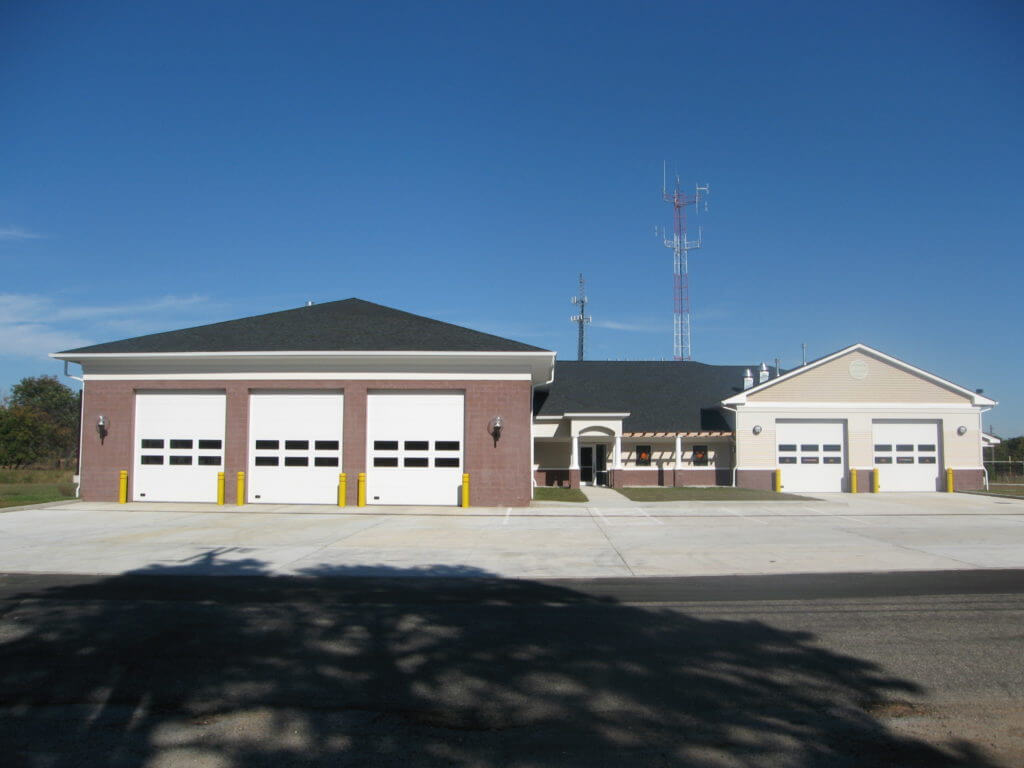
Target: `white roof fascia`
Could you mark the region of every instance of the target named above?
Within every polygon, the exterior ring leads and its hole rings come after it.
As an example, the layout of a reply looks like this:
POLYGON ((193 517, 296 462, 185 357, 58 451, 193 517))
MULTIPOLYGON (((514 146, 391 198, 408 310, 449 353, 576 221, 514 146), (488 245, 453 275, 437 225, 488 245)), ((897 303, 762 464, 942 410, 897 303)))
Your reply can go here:
POLYGON ((849 411, 864 410, 930 410, 957 411, 967 413, 975 412, 975 406, 969 403, 925 403, 903 402, 820 402, 798 401, 757 401, 745 405, 744 412, 749 413, 762 411, 797 410, 845 410, 849 411))
MULTIPOLYGON (((140 372, 153 369, 161 364, 174 366, 176 372, 187 368, 189 363, 203 363, 208 371, 221 361, 232 371, 231 365, 265 362, 270 369, 276 364, 290 363, 294 364, 307 361, 344 363, 347 370, 355 370, 363 363, 368 370, 385 363, 406 367, 419 361, 431 366, 437 364, 443 369, 445 365, 459 369, 474 368, 478 365, 497 364, 501 369, 529 367, 533 384, 540 385, 550 383, 553 379, 555 352, 516 352, 372 351, 328 351, 202 352, 139 353, 50 353, 49 358, 79 363, 84 367, 99 364, 108 371, 121 367, 140 372)), ((439 375, 452 371, 437 370, 439 375)))
POLYGON ((1001 439, 993 435, 982 432, 981 438, 983 443, 989 445, 993 446, 1002 443, 1001 439))
POLYGON ((726 405, 745 405, 749 395, 759 392, 775 384, 797 376, 807 371, 820 366, 853 351, 864 351, 876 356, 898 367, 920 376, 940 385, 951 389, 970 398, 973 405, 980 406, 995 406, 997 402, 924 370, 882 352, 862 343, 857 343, 837 351, 818 360, 795 369, 787 373, 746 390, 722 401, 726 405))

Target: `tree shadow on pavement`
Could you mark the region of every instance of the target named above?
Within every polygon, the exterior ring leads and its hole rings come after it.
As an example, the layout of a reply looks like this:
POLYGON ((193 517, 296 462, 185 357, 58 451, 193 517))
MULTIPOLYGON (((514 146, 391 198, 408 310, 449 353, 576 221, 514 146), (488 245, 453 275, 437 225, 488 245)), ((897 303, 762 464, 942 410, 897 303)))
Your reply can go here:
POLYGON ((667 608, 639 608, 558 585, 499 579, 472 567, 375 568, 395 578, 350 578, 345 568, 314 569, 299 577, 271 577, 262 562, 215 549, 201 559, 118 577, 69 579, 16 593, 4 601, 0 630, 0 751, 6 766, 450 766, 853 766, 987 767, 992 764, 968 742, 937 747, 896 734, 875 715, 882 703, 917 691, 911 682, 892 678, 873 663, 821 649, 810 633, 779 630, 760 622, 701 618, 667 608))

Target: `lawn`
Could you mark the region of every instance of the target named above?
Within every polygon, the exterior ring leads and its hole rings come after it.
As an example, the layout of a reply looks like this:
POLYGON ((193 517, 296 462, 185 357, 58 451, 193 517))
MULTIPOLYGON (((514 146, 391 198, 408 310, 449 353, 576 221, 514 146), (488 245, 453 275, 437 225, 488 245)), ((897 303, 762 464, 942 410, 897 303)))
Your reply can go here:
POLYGON ((582 502, 588 502, 587 498, 581 490, 574 488, 548 487, 536 487, 534 490, 534 500, 543 501, 582 502))
POLYGON ((981 493, 987 493, 993 495, 1014 496, 1024 498, 1024 485, 1017 484, 1013 485, 991 483, 987 492, 981 490, 981 493))
POLYGON ((614 489, 632 501, 642 502, 653 501, 792 501, 813 500, 809 497, 777 492, 751 489, 715 486, 716 487, 630 487, 614 489))
POLYGON ((71 472, 67 470, 28 470, 0 470, 0 508, 36 504, 70 499, 74 497, 74 485, 71 481, 71 472))

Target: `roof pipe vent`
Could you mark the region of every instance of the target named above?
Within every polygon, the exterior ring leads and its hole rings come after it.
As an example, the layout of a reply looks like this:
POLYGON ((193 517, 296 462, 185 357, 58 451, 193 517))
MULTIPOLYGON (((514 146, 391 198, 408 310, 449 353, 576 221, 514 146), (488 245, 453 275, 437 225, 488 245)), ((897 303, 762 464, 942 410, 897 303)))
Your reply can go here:
POLYGON ((769 371, 767 366, 765 362, 762 362, 759 372, 759 379, 758 383, 761 384, 765 383, 769 377, 769 371))
POLYGON ((750 389, 753 385, 753 378, 752 373, 750 369, 746 369, 743 381, 743 389, 745 390, 750 389))

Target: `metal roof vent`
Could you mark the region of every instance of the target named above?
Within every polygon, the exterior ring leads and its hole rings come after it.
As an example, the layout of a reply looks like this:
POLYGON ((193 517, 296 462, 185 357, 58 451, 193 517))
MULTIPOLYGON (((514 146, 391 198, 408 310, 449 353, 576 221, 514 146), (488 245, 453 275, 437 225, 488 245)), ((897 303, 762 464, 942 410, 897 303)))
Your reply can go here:
POLYGON ((769 371, 767 366, 765 362, 762 362, 759 372, 759 379, 758 383, 761 384, 765 383, 769 377, 769 371))
POLYGON ((745 390, 750 389, 753 385, 753 378, 752 373, 750 369, 746 369, 743 381, 743 389, 745 390))

